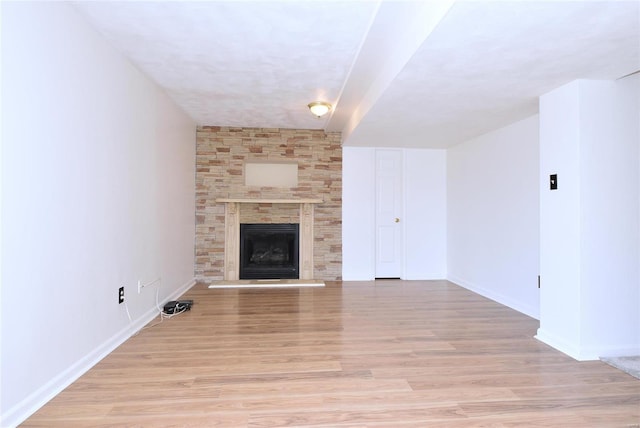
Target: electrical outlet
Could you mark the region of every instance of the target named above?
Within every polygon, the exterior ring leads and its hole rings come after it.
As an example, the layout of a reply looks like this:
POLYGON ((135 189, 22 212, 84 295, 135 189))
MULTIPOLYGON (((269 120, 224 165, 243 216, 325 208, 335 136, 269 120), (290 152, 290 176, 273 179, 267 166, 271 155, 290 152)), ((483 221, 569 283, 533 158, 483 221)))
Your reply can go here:
POLYGON ((120 287, 118 293, 118 303, 121 304, 124 302, 124 286, 122 287, 120 287))

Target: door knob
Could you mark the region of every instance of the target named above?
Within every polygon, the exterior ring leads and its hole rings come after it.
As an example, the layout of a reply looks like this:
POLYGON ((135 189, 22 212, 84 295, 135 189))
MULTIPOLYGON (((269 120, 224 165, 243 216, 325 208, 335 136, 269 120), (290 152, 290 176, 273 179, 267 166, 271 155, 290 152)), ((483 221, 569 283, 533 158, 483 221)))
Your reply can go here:
POLYGON ((395 218, 395 223, 399 223, 400 221, 400 219, 399 218, 395 218))

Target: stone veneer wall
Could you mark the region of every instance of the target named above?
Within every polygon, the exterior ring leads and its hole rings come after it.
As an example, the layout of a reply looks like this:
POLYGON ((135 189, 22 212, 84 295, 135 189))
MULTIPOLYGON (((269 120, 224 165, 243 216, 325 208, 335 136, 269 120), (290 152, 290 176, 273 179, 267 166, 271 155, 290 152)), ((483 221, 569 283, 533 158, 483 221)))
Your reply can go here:
MULTIPOLYGON (((324 280, 341 280, 342 262, 341 224, 342 190, 342 157, 341 134, 314 130, 202 126, 197 128, 196 168, 196 278, 203 281, 223 279, 224 261, 225 204, 215 202, 215 198, 270 198, 283 199, 314 198, 323 199, 323 203, 315 205, 314 238, 314 278, 324 280), (293 188, 246 186, 244 179, 244 161, 298 162, 298 186, 293 188)), ((242 222, 299 222, 298 206, 272 204, 241 204, 240 218, 242 222)))

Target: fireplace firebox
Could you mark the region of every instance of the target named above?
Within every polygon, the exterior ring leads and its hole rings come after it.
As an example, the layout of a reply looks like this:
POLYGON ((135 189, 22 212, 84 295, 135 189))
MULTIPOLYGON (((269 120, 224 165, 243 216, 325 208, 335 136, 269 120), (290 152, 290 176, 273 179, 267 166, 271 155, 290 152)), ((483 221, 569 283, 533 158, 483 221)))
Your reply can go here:
POLYGON ((239 279, 299 279, 299 225, 292 223, 281 224, 253 223, 242 223, 240 227, 240 256, 239 279))

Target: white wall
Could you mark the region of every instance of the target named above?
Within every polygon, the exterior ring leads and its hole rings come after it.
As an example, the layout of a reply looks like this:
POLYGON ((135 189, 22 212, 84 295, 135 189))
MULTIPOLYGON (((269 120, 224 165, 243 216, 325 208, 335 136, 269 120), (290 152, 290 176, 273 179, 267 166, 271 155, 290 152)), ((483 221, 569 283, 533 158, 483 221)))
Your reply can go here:
POLYGON ((580 152, 581 170, 581 216, 582 237, 581 244, 584 321, 582 325, 582 344, 584 353, 593 353, 595 357, 624 354, 630 351, 640 354, 640 307, 637 303, 640 294, 638 265, 639 243, 637 238, 639 227, 638 170, 637 163, 640 138, 637 116, 636 94, 639 88, 637 77, 635 81, 599 82, 592 84, 582 83, 581 97, 598 101, 585 103, 581 110, 581 125, 582 143, 580 152))
MULTIPOLYGON (((403 231, 403 279, 443 279, 446 272, 446 152, 442 150, 400 149, 403 153, 403 194, 404 208, 403 231)), ((374 280, 375 274, 375 148, 343 147, 343 280, 374 280)))
POLYGON ((574 81, 541 97, 540 111, 541 119, 541 271, 543 286, 541 292, 541 323, 537 338, 578 359, 594 359, 604 356, 640 353, 640 278, 638 260, 640 251, 639 232, 639 170, 638 165, 640 134, 638 95, 640 79, 636 76, 619 81, 574 81), (548 190, 549 173, 558 173, 558 190, 548 190))
POLYGON ((343 160, 342 183, 343 187, 342 208, 342 250, 343 280, 374 280, 375 274, 375 149, 369 148, 343 147, 343 160))
POLYGON ((538 116, 534 116, 448 149, 447 157, 447 264, 449 280, 491 299, 536 318, 539 316, 539 299, 537 286, 539 225, 538 190, 538 116))
POLYGON ((155 291, 160 286, 160 302, 180 294, 192 285, 194 256, 194 190, 195 124, 156 86, 134 68, 83 21, 67 3, 4 3, 2 7, 2 198, 1 391, 2 427, 17 424, 104 356, 155 314, 155 291), (117 304, 118 287, 125 286, 125 298, 134 323, 130 323, 124 305, 117 304), (137 294, 137 281, 150 282, 160 277, 161 281, 137 294))
POLYGON ((446 232, 447 226, 446 211, 446 196, 447 192, 446 175, 446 150, 437 150, 404 149, 404 181, 403 185, 404 197, 404 240, 405 244, 404 263, 404 279, 410 280, 427 279, 442 279, 446 277, 446 232))
MULTIPOLYGON (((580 297, 580 253, 578 237, 580 233, 579 150, 579 114, 577 106, 579 99, 579 87, 575 81, 540 98, 540 180, 539 184, 540 200, 540 255, 541 293, 540 326, 555 325, 553 331, 546 330, 544 342, 550 343, 570 354, 577 353, 577 344, 570 342, 570 338, 579 336, 581 317, 579 305, 580 297), (551 173, 557 175, 558 189, 551 191, 549 182, 551 173)), ((540 328, 537 337, 542 338, 541 334, 546 329, 540 328)))

